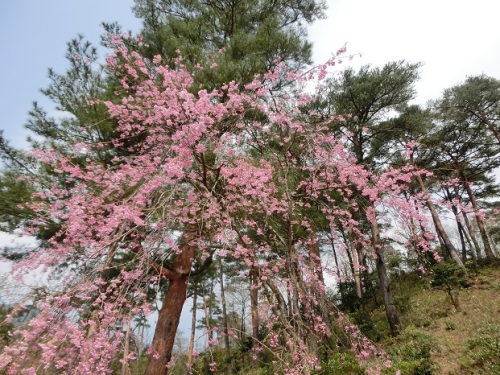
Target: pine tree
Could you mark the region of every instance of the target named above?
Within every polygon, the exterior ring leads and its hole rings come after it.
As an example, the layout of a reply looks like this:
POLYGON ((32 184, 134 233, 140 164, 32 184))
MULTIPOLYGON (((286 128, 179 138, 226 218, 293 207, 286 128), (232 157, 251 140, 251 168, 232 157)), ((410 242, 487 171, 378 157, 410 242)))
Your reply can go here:
POLYGON ((232 81, 242 84, 251 82, 256 74, 262 74, 272 70, 279 61, 285 62, 290 68, 296 70, 311 62, 312 43, 308 41, 305 25, 323 17, 326 6, 324 0, 288 0, 284 1, 232 0, 212 0, 208 1, 190 0, 135 0, 134 13, 143 20, 144 41, 148 45, 145 56, 159 55, 168 62, 180 55, 185 59, 185 63, 192 66, 199 64, 212 64, 214 58, 220 68, 215 71, 205 71, 198 74, 200 82, 204 87, 216 87, 232 81))
MULTIPOLYGON (((373 68, 368 65, 363 67, 357 72, 349 68, 342 72, 340 77, 333 79, 326 83, 326 94, 318 100, 319 107, 323 109, 324 117, 333 114, 346 116, 342 121, 335 121, 331 126, 331 131, 345 136, 347 140, 347 145, 354 153, 357 163, 371 171, 375 171, 375 162, 382 156, 375 147, 377 140, 383 137, 388 130, 384 123, 389 112, 402 110, 414 96, 414 84, 418 77, 418 69, 421 64, 411 64, 404 61, 388 63, 381 68, 373 68)), ((394 336, 399 332, 399 321, 393 300, 386 267, 383 256, 383 247, 381 243, 380 231, 374 207, 359 193, 357 207, 364 207, 368 209, 353 210, 353 219, 365 223, 365 230, 371 232, 372 246, 375 253, 375 262, 378 275, 379 284, 384 300, 387 318, 394 336), (372 215, 367 215, 368 210, 372 210, 372 215)), ((364 257, 358 244, 353 251, 357 252, 355 259, 362 261, 364 257)), ((361 297, 360 277, 354 277, 357 283, 358 297, 361 297)), ((364 264, 355 264, 355 275, 364 264)))

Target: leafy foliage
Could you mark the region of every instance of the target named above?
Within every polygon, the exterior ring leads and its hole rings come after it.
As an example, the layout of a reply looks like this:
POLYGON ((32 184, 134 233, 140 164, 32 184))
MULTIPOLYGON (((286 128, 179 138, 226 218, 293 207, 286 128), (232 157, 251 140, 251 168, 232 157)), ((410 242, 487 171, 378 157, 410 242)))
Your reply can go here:
POLYGON ((339 351, 330 356, 327 361, 323 362, 321 365, 321 370, 316 372, 315 374, 320 375, 361 375, 365 374, 365 367, 361 365, 357 359, 351 353, 343 351, 339 351))
POLYGON ((413 326, 408 326, 397 338, 393 340, 388 352, 393 362, 392 368, 400 370, 402 375, 428 375, 433 374, 434 367, 431 355, 432 351, 438 351, 439 348, 436 341, 432 336, 417 329, 413 326))
POLYGON ((135 0, 134 13, 144 20, 144 40, 148 45, 145 55, 151 57, 159 55, 170 63, 180 53, 185 59, 188 66, 211 64, 214 57, 219 67, 218 70, 197 71, 197 76, 204 85, 211 88, 233 81, 242 84, 251 82, 255 74, 261 74, 271 70, 281 60, 295 71, 311 61, 312 44, 306 40, 306 30, 304 25, 324 16, 325 2, 316 0, 296 1, 217 0, 213 1, 157 0, 135 0))
POLYGON ((444 290, 450 298, 452 303, 458 311, 460 307, 458 295, 461 288, 468 288, 470 284, 463 269, 459 267, 454 263, 450 262, 442 262, 432 267, 432 275, 431 286, 444 290))
POLYGON ((463 353, 464 359, 461 361, 464 368, 480 368, 490 374, 500 374, 500 325, 491 325, 481 329, 474 337, 468 339, 467 348, 463 353))

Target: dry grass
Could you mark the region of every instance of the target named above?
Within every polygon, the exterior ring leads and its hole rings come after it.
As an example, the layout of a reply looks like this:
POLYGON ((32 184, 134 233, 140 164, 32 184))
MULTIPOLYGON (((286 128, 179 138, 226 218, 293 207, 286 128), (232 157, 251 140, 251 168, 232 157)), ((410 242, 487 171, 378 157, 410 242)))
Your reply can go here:
POLYGON ((404 325, 413 324, 423 331, 433 336, 439 344, 439 351, 434 351, 432 357, 438 368, 435 373, 444 375, 479 374, 487 374, 479 369, 467 368, 463 366, 463 357, 467 350, 467 341, 471 338, 481 329, 493 324, 500 324, 500 265, 484 267, 477 275, 472 275, 470 288, 461 290, 459 296, 460 308, 457 312, 444 291, 429 289, 424 289, 419 293, 411 298, 411 309, 403 317, 404 325))

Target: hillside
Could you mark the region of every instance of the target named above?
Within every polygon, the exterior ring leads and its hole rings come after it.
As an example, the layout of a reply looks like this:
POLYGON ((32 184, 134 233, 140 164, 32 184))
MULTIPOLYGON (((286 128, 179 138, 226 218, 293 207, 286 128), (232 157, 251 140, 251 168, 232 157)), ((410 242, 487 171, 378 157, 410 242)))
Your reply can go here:
MULTIPOLYGON (((394 360, 397 364, 397 355, 400 354, 408 360, 411 356, 417 357, 427 350, 430 350, 430 360, 422 368, 427 367, 427 370, 412 370, 411 365, 403 364, 401 374, 441 374, 445 375, 464 374, 500 374, 500 268, 498 264, 490 264, 469 275, 470 287, 459 289, 458 296, 459 308, 454 307, 447 292, 430 287, 428 280, 423 279, 419 282, 398 285, 401 291, 406 285, 409 298, 405 300, 403 323, 407 328, 400 338, 383 340, 381 344, 390 353, 396 353, 394 360)), ((373 316, 375 323, 378 317, 373 316)))

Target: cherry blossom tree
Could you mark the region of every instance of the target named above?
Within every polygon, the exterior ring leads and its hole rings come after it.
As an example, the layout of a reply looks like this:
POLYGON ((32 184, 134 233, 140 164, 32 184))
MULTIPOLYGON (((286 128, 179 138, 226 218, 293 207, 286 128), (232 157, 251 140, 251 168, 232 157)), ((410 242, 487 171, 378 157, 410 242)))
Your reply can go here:
MULTIPOLYGON (((364 248, 371 250, 375 259, 380 256, 380 234, 378 221, 386 212, 385 207, 410 214, 415 211, 400 192, 418 173, 410 167, 375 173, 362 166, 348 149, 346 137, 338 137, 328 129, 333 117, 313 122, 314 113, 303 110, 312 100, 309 83, 324 77, 345 51, 341 50, 330 62, 306 73, 296 73, 281 63, 243 88, 231 81, 214 90, 205 90, 179 57, 173 65, 162 65, 160 56, 148 59, 128 49, 122 38, 113 37, 114 53, 108 59, 108 67, 122 85, 115 99, 105 103, 110 116, 117 124, 116 135, 110 142, 81 140, 66 148, 64 154, 56 148, 33 150, 31 154, 54 171, 66 183, 39 190, 31 208, 37 213, 33 229, 56 223, 61 226, 45 247, 15 266, 18 280, 33 270, 45 272, 51 288, 37 302, 38 315, 13 333, 13 343, 3 350, 0 365, 8 374, 32 374, 53 371, 66 374, 110 374, 110 363, 119 358, 124 366, 137 358, 129 346, 131 320, 152 314, 151 293, 162 303, 148 357, 147 374, 167 374, 172 363, 172 350, 190 278, 205 271, 215 257, 238 262, 241 279, 251 278, 252 290, 259 290, 260 319, 265 325, 265 338, 254 338, 254 356, 267 349, 273 353, 273 366, 287 374, 308 374, 319 365, 319 347, 332 336, 334 324, 351 337, 352 349, 362 361, 380 352, 339 312, 326 303, 325 271, 317 238, 324 226, 318 224, 319 217, 334 234, 340 227, 364 248), (352 201, 362 195, 368 202, 366 214, 371 228, 366 233, 353 215, 352 201), (125 150, 105 162, 91 156, 104 148, 125 150), (285 80, 296 84, 275 89, 285 80), (56 280, 53 271, 65 267, 56 280)), ((210 68, 197 69, 218 69, 215 61, 210 68)), ((89 106, 103 104, 90 101, 89 106)))

